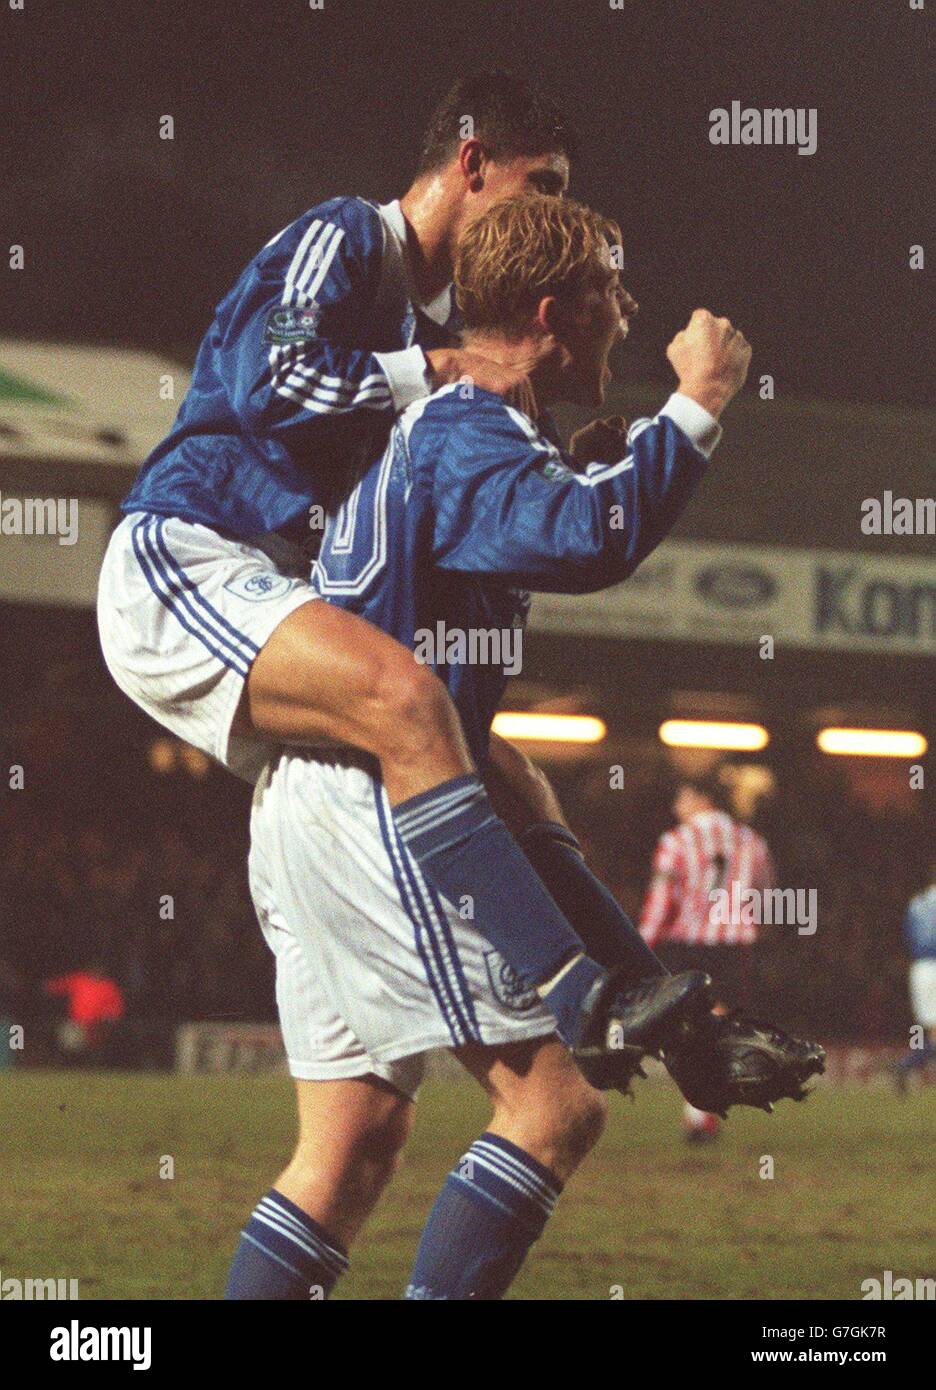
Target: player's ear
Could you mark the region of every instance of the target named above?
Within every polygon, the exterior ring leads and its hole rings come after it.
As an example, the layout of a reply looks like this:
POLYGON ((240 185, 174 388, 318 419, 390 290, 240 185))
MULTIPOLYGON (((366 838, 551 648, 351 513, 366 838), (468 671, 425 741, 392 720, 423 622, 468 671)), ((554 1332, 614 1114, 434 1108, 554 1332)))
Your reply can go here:
POLYGON ((547 333, 558 336, 566 322, 562 309, 555 296, 545 296, 539 303, 536 313, 536 320, 539 326, 547 333))
POLYGON ((463 141, 459 147, 458 158, 459 167, 466 185, 473 191, 478 192, 483 187, 485 167, 487 162, 486 152, 480 141, 472 137, 463 141))

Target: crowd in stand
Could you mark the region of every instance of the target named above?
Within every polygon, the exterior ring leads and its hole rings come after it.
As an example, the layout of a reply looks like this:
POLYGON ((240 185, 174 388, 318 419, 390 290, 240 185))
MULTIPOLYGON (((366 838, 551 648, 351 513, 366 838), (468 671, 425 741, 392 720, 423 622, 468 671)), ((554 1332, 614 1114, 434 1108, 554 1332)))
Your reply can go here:
MULTIPOLYGON (((129 1020, 274 1019, 272 963, 252 911, 245 878, 249 789, 215 768, 196 776, 180 762, 169 771, 146 766, 140 747, 113 751, 107 764, 71 731, 48 728, 34 736, 23 787, 0 797, 0 1016, 59 1008, 44 983, 71 970, 93 968, 118 982, 129 1020)), ((761 808, 755 823, 768 836, 782 885, 818 890, 819 922, 814 936, 775 927, 761 963, 760 998, 783 1024, 828 1038, 900 1038, 909 1020, 900 920, 908 899, 921 885, 930 852, 920 815, 870 811, 835 787, 805 787, 800 780, 761 808)), ((559 779, 570 817, 597 868, 633 916, 638 916, 655 839, 671 823, 669 783, 655 775, 610 792, 606 777, 594 772, 559 779)))

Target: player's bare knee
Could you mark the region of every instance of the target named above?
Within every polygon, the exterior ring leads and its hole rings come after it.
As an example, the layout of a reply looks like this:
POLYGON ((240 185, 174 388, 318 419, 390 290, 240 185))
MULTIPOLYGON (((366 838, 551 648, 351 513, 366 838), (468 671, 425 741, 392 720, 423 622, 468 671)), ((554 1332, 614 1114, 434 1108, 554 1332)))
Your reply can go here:
POLYGON ((351 1161, 361 1178, 377 1189, 385 1186, 398 1167, 400 1155, 412 1128, 414 1106, 401 1098, 398 1102, 390 1103, 361 1128, 356 1136, 351 1161))
POLYGON ((555 1141, 569 1170, 578 1166, 597 1144, 604 1130, 607 1118, 607 1102, 604 1094, 593 1089, 583 1080, 576 1087, 574 1094, 569 1096, 561 1111, 555 1141))
POLYGON ((331 1142, 324 1144, 318 1128, 313 1125, 301 1133, 288 1170, 291 1181, 304 1191, 316 1192, 322 1186, 340 1191, 345 1204, 367 1212, 395 1172, 401 1151, 411 1130, 414 1107, 410 1101, 388 1090, 376 1097, 366 1113, 358 1113, 350 1124, 339 1125, 331 1142))
POLYGON ((545 1092, 535 1090, 524 1096, 517 1132, 524 1134, 530 1152, 564 1181, 571 1175, 600 1139, 606 1121, 607 1107, 604 1095, 591 1087, 577 1072, 560 1085, 545 1092))
POLYGON ((385 757, 408 762, 426 757, 431 750, 441 750, 459 745, 461 737, 457 714, 443 683, 428 667, 409 658, 408 653, 405 660, 382 663, 375 688, 375 702, 388 741, 385 757))

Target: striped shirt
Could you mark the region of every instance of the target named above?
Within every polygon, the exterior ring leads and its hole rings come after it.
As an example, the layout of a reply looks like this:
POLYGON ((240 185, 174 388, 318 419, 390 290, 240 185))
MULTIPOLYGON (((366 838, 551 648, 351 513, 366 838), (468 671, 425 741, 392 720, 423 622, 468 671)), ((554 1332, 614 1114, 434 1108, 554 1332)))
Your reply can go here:
POLYGON ((421 303, 411 277, 406 252, 406 223, 398 202, 380 206, 359 198, 335 198, 308 211, 263 247, 216 309, 214 320, 199 349, 188 390, 170 434, 148 457, 121 509, 177 517, 247 540, 289 526, 305 539, 313 527, 312 507, 322 507, 383 449, 396 415, 431 392, 425 350, 452 345, 456 320, 450 287, 429 303, 421 303))
POLYGON ((757 913, 751 903, 741 900, 745 890, 767 891, 774 886, 774 870, 766 841, 752 829, 720 811, 704 811, 693 816, 684 824, 665 833, 658 842, 653 859, 653 876, 641 916, 641 934, 650 947, 662 941, 702 945, 751 944, 758 936, 757 913))

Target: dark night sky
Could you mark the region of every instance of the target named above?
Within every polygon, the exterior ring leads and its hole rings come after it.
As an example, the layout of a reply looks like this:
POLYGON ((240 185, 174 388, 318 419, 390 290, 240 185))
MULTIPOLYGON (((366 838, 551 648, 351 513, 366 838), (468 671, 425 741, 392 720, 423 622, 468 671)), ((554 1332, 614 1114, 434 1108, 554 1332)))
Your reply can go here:
POLYGON ((573 172, 573 193, 621 221, 628 260, 625 279, 644 309, 631 353, 632 370, 648 376, 666 341, 698 303, 731 315, 755 344, 754 372, 772 371, 782 389, 855 399, 925 402, 931 378, 931 272, 908 269, 908 246, 927 240, 932 210, 932 5, 916 13, 906 0, 627 0, 620 12, 603 0, 326 0, 320 12, 297 0, 26 0, 25 12, 0 11, 3 55, 3 237, 26 247, 27 271, 7 278, 0 332, 24 336, 114 342, 191 356, 216 303, 242 265, 278 228, 321 197, 351 191, 389 199, 404 189, 420 128, 435 94, 469 64, 500 63, 531 75, 555 92, 582 132, 583 154, 573 172), (713 147, 708 140, 708 111, 736 99, 749 106, 818 107, 819 148, 810 159, 790 147, 713 147), (175 117, 175 140, 158 139, 159 116, 175 117))

